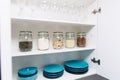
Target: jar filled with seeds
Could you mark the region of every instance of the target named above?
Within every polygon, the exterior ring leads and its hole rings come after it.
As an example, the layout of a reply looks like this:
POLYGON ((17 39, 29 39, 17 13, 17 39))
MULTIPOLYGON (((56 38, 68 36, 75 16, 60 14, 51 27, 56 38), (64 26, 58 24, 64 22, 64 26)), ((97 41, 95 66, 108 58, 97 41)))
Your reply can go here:
POLYGON ((30 31, 20 31, 19 36, 19 47, 20 51, 24 52, 29 51, 31 51, 32 47, 32 32, 30 31))

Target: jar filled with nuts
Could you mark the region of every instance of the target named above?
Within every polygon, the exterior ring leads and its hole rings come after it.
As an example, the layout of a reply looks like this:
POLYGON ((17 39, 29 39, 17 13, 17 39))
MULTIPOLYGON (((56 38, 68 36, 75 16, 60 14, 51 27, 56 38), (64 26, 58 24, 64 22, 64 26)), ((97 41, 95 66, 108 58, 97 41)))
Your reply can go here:
POLYGON ((63 32, 54 32, 53 35, 53 48, 56 49, 62 49, 64 45, 64 41, 63 32))

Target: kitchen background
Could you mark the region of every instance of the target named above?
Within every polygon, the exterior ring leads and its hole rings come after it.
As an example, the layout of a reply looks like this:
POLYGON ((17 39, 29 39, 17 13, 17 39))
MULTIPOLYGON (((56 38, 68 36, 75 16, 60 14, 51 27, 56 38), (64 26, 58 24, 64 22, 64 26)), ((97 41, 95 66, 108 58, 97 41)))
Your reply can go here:
MULTIPOLYGON (((91 54, 91 56, 93 56, 97 58, 97 59, 101 59, 101 65, 99 66, 95 64, 91 63, 92 65, 96 66, 95 68, 97 69, 97 73, 105 77, 106 77, 111 80, 119 80, 120 78, 119 73, 120 75, 120 62, 119 64, 120 58, 120 39, 119 35, 120 33, 119 27, 120 25, 119 23, 120 19, 120 15, 119 7, 120 7, 119 3, 120 1, 118 0, 101 0, 99 1, 99 5, 102 9, 102 10, 100 14, 98 14, 98 33, 97 49, 97 53, 95 54, 91 54)), ((12 55, 8 53, 11 51, 9 50, 11 41, 10 43, 9 39, 7 42, 6 39, 12 37, 6 32, 9 32, 10 28, 9 29, 10 23, 10 7, 10 0, 0 0, 0 9, 1 23, 1 27, 0 32, 2 33, 1 36, 1 42, 8 43, 6 44, 1 43, 2 47, 1 53, 2 57, 1 56, 2 64, 2 74, 3 80, 9 80, 11 77, 11 72, 10 70, 12 69, 11 66, 7 66, 12 63, 9 61, 12 61, 10 57, 8 57, 12 55), (7 28, 3 28, 6 26, 8 26, 7 28), (7 68, 5 67, 6 65, 7 67, 7 68), (2 49, 5 48, 7 49, 2 49)))

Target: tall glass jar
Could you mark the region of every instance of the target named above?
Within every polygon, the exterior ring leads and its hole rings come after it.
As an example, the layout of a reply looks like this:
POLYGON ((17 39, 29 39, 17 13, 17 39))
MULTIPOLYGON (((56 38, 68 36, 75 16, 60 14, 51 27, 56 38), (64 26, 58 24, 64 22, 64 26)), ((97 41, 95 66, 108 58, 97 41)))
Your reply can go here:
POLYGON ((49 48, 49 43, 50 45, 49 38, 49 33, 45 31, 40 31, 42 32, 38 32, 38 49, 41 50, 48 50, 49 48))
POLYGON ((30 31, 20 31, 19 34, 19 47, 20 51, 24 52, 29 51, 31 51, 32 47, 32 32, 30 31))
POLYGON ((85 47, 86 45, 86 33, 84 32, 78 32, 77 35, 77 46, 80 47, 85 47))
POLYGON ((64 41, 63 32, 54 32, 53 35, 53 48, 56 49, 62 49, 64 45, 64 41))
POLYGON ((74 32, 66 32, 66 37, 65 44, 66 48, 74 48, 75 46, 75 36, 74 32))

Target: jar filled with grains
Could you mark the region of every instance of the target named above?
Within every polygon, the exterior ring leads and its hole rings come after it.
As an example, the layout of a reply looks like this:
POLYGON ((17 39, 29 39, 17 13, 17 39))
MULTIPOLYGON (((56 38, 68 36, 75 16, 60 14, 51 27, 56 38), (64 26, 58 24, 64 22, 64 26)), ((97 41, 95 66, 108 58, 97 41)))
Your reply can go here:
POLYGON ((40 31, 42 32, 38 32, 38 49, 41 50, 48 50, 49 48, 49 43, 50 45, 49 40, 49 33, 45 31, 40 31))
POLYGON ((65 45, 66 48, 74 48, 75 46, 75 36, 74 32, 66 32, 66 36, 65 45))
POLYGON ((63 32, 54 32, 53 35, 53 48, 56 49, 62 49, 64 45, 64 41, 63 32))

